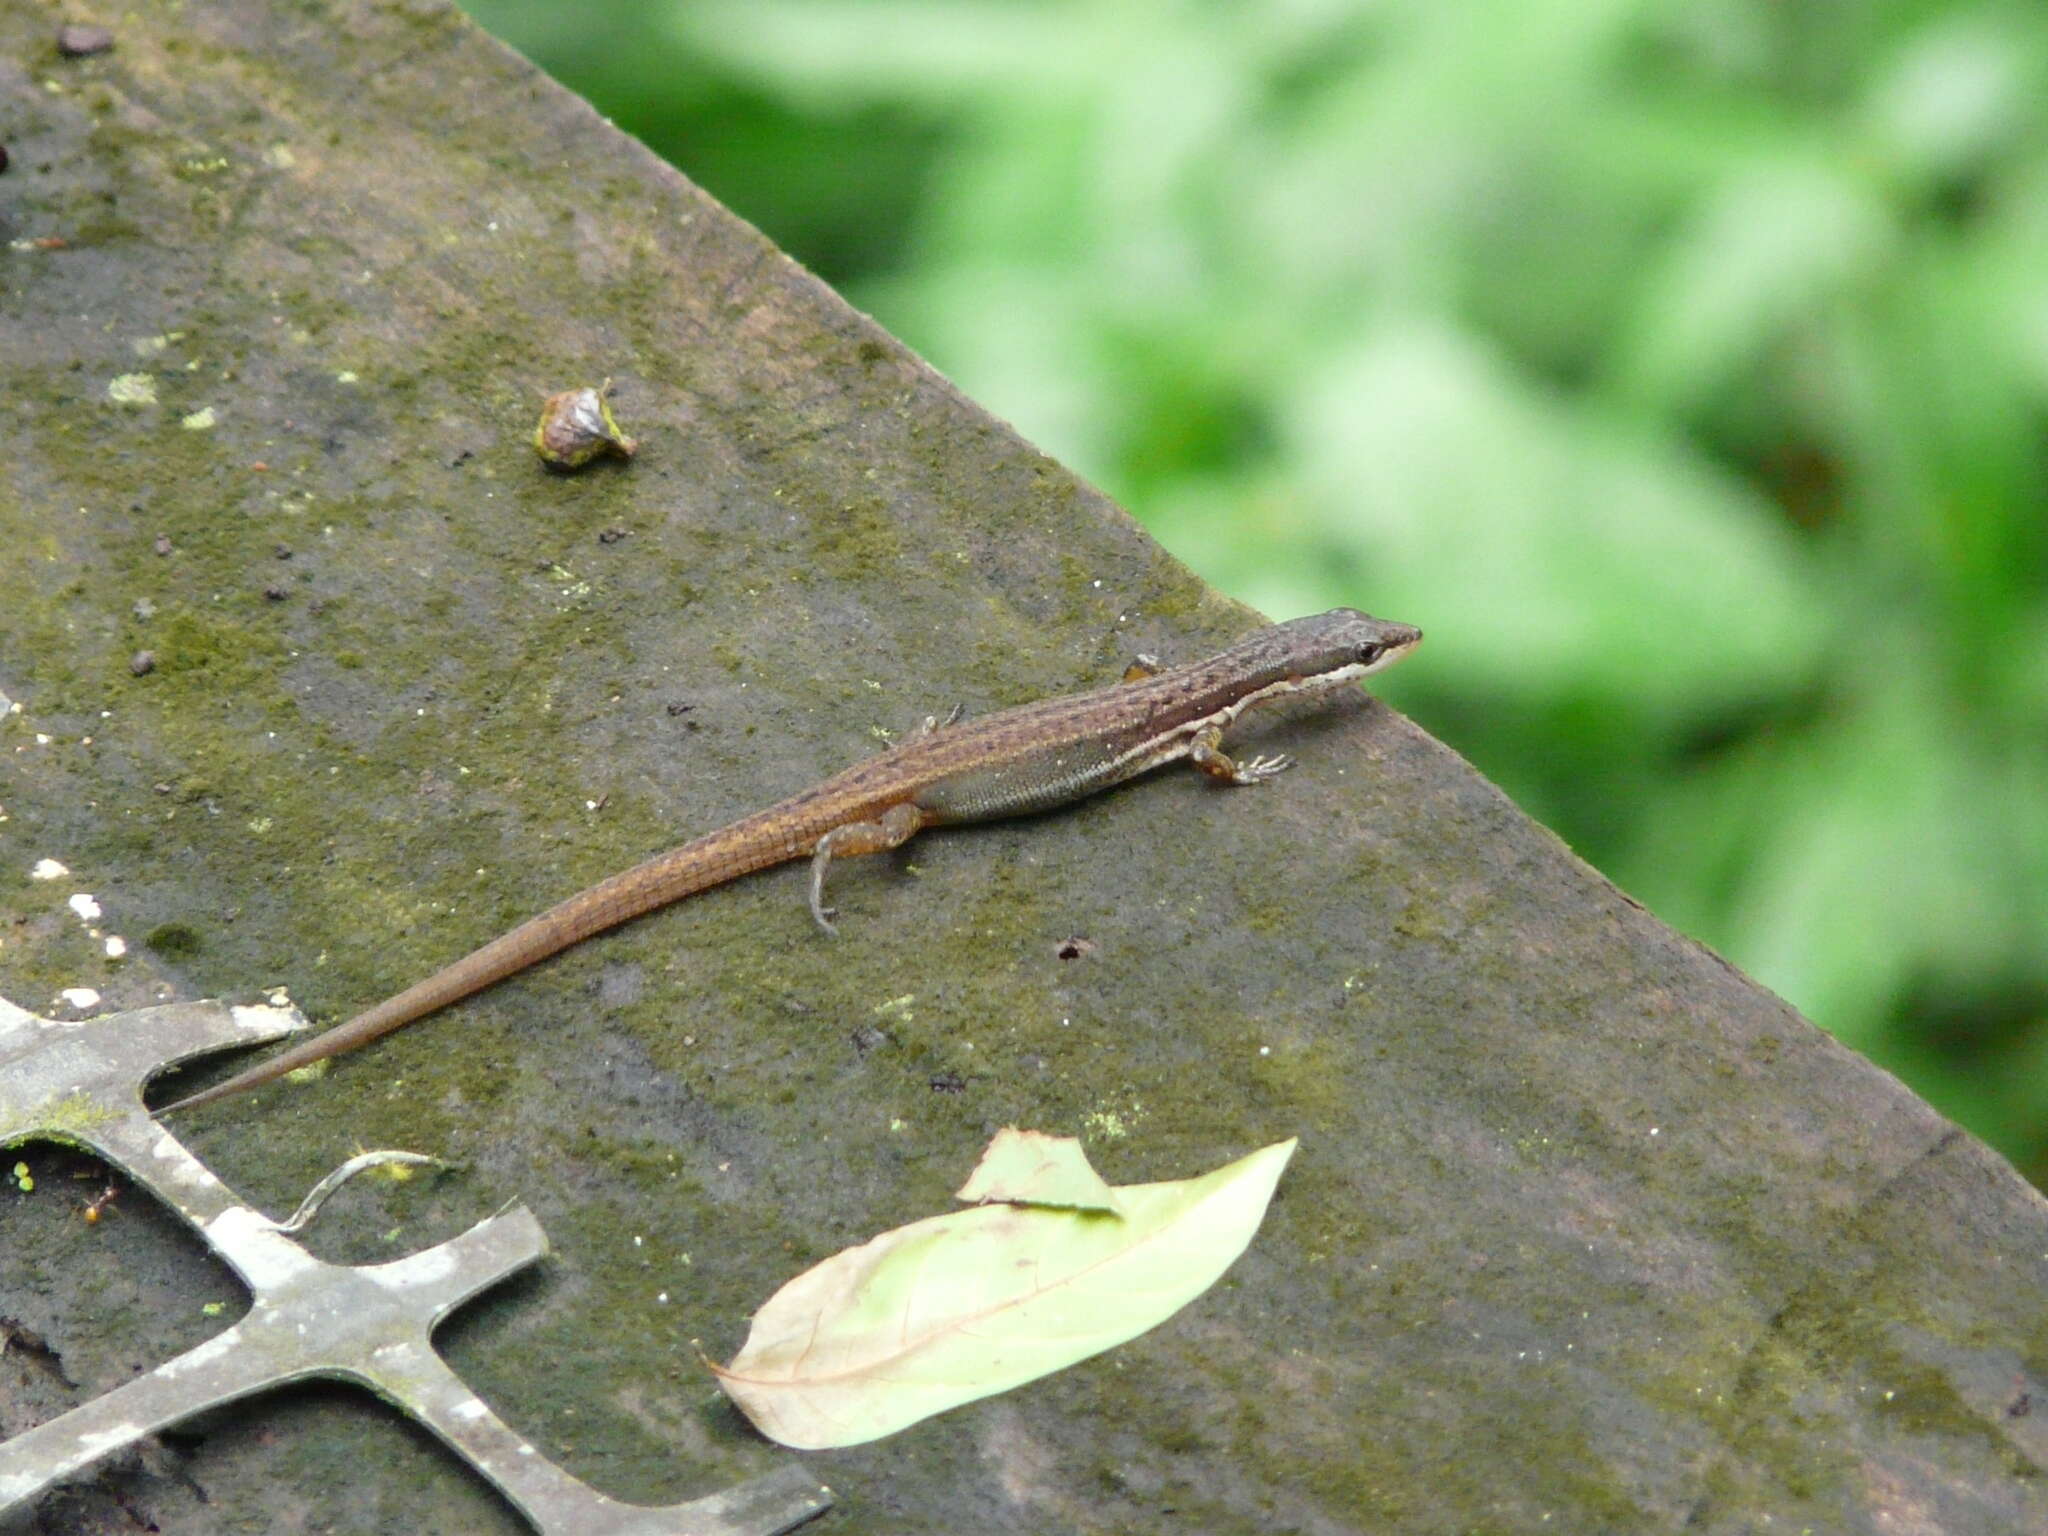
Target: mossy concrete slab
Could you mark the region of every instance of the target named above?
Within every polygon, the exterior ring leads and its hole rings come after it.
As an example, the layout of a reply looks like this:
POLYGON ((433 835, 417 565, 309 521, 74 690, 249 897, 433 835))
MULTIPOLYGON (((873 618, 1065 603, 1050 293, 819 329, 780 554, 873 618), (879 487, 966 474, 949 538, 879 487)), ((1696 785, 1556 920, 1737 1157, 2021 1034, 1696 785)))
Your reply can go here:
MULTIPOLYGON (((2012 1532, 2048 1529, 2048 1218, 2012 1170, 1760 989, 1630 904, 1441 746, 1364 697, 1266 728, 1302 765, 1271 789, 1230 792, 1172 773, 1051 817, 924 839, 837 879, 842 938, 817 935, 786 869, 636 923, 297 1085, 191 1117, 192 1143, 240 1192, 279 1213, 357 1145, 414 1147, 461 1163, 444 1178, 349 1190, 316 1238, 336 1259, 387 1257, 436 1240, 517 1195, 548 1229, 552 1263, 473 1307, 442 1341, 458 1368, 550 1456, 620 1498, 674 1501, 773 1464, 697 1363, 736 1347, 748 1312, 796 1268, 886 1226, 936 1212, 1001 1124, 1081 1134, 1115 1183, 1188 1175, 1290 1134, 1303 1144, 1262 1234, 1222 1287, 1153 1335, 1051 1380, 813 1465, 843 1499, 822 1528, 850 1532, 2012 1532)), ((383 996, 582 884, 810 782, 955 701, 979 711, 1112 677, 1132 650, 1197 655, 1253 623, 1165 556, 1120 512, 970 403, 731 215, 439 4, 221 2, 123 12, 110 54, 61 60, 48 7, 0 10, 0 443, 0 690, 22 706, 0 726, 0 993, 40 1010, 85 987, 112 1004, 282 988, 322 1022, 383 996), (545 393, 609 377, 641 457, 566 479, 541 470, 526 441, 545 393)), ((99 1528, 119 1504, 180 1532, 516 1528, 429 1445, 343 1391, 266 1398, 45 1507, 49 1529, 99 1528)), ((0 1413, 13 1428, 115 1383, 221 1325, 222 1275, 146 1208, 85 1225, 90 1171, 41 1148, 34 1195, 0 1187, 0 1413)))

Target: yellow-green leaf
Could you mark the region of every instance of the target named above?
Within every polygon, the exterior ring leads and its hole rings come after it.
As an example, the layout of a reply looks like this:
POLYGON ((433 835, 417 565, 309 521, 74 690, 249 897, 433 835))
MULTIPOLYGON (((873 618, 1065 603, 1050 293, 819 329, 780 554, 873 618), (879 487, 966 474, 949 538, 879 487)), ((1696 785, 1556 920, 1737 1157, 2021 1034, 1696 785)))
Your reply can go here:
POLYGON ((746 1344, 729 1365, 714 1368, 725 1390, 763 1433, 786 1445, 815 1450, 871 1441, 940 1411, 1022 1384, 1126 1341, 1166 1319, 1216 1281, 1249 1243, 1296 1143, 1291 1138, 1196 1179, 1116 1188, 1124 1214, 991 1204, 914 1223, 840 1253, 789 1282, 757 1312, 746 1344))
POLYGON ((995 1135, 969 1180, 956 1192, 955 1199, 979 1203, 1001 1202, 1122 1213, 1115 1193, 1088 1161, 1079 1139, 1005 1127, 995 1135))

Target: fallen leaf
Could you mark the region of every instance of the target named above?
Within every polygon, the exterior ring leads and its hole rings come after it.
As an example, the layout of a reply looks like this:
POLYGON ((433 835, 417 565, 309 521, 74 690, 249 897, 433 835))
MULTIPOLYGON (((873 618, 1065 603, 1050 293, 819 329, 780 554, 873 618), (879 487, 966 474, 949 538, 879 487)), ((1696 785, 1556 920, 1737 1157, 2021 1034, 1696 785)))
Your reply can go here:
POLYGON ((1078 1139, 1007 1127, 997 1133, 966 1183, 955 1194, 957 1200, 981 1203, 999 1202, 1123 1213, 1115 1193, 1090 1164, 1078 1139))
POLYGON ((821 1449, 869 1442, 935 1413, 1022 1384, 1128 1340, 1160 1323, 1215 1282, 1249 1243, 1296 1143, 1290 1138, 1196 1179, 1115 1188, 1124 1215, 1036 1206, 988 1205, 912 1223, 840 1253, 787 1283, 756 1314, 746 1344, 727 1367, 711 1366, 726 1391, 764 1435, 795 1448, 821 1449))

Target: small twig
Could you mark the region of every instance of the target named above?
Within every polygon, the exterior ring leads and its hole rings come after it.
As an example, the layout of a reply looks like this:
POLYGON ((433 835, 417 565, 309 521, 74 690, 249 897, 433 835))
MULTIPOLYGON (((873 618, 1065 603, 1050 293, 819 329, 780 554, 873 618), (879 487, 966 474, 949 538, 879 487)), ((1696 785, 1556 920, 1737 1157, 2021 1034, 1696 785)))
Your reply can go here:
POLYGON ((311 1189, 292 1216, 286 1222, 273 1224, 275 1232, 292 1235, 308 1226, 328 1197, 350 1179, 374 1167, 388 1164, 427 1165, 444 1168, 454 1166, 445 1161, 428 1155, 399 1150, 378 1150, 361 1153, 335 1168, 311 1189))

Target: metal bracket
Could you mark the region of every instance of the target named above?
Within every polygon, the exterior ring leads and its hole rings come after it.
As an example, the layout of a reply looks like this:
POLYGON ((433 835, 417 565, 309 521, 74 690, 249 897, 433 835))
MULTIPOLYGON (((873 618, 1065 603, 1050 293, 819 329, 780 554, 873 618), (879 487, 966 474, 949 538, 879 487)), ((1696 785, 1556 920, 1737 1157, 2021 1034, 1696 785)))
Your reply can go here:
POLYGON ((469 1389, 430 1346, 433 1328, 464 1302, 545 1255, 547 1239, 526 1207, 515 1204, 445 1242, 389 1263, 348 1267, 321 1261, 234 1193, 143 1108, 143 1087, 165 1069, 216 1050, 277 1039, 304 1023, 293 1010, 205 1002, 149 1008, 72 1023, 35 1016, 0 998, 0 1147, 32 1138, 65 1142, 96 1152, 187 1220, 248 1286, 254 1299, 248 1313, 226 1331, 77 1408, 0 1444, 0 1517, 96 1461, 192 1415, 283 1384, 319 1377, 360 1384, 423 1424, 503 1494, 545 1536, 779 1536, 824 1511, 832 1494, 794 1463, 721 1493, 666 1507, 635 1506, 610 1499, 546 1460, 469 1389))

